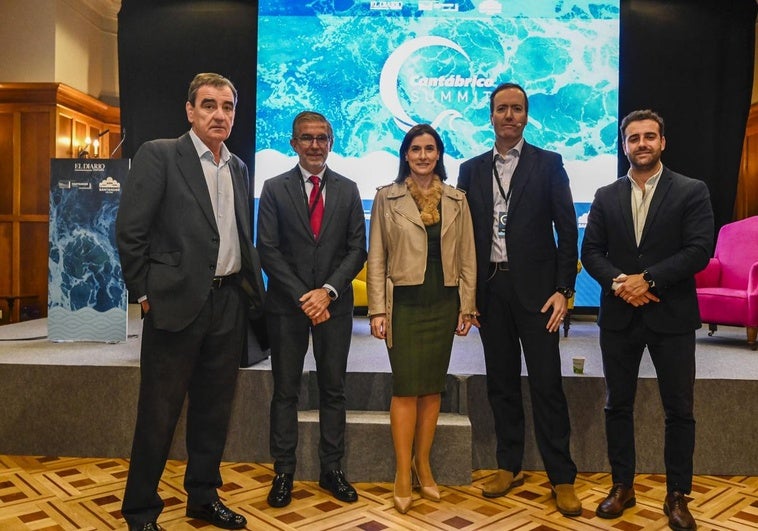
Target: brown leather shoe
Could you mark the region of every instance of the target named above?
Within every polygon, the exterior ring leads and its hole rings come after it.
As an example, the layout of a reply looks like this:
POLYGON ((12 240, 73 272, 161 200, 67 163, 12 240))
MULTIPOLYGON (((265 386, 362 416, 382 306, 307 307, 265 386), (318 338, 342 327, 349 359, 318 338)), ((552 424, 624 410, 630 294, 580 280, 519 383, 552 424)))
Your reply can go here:
POLYGON ((493 498, 503 496, 511 489, 524 483, 524 477, 523 472, 519 472, 515 477, 512 472, 502 469, 498 469, 495 473, 482 487, 482 492, 484 497, 493 498))
POLYGON ((620 483, 615 483, 612 487, 609 494, 598 506, 596 510, 596 515, 601 518, 610 519, 620 517, 626 508, 632 507, 636 505, 635 491, 633 486, 627 487, 620 483))
POLYGON ((551 487, 553 496, 556 500, 556 505, 559 512, 565 516, 578 516, 582 514, 582 505, 575 492, 574 485, 566 483, 568 484, 558 484, 551 487))
POLYGON ((669 517, 669 527, 675 531, 692 531, 696 529, 697 525, 687 506, 688 500, 682 492, 674 491, 667 495, 663 508, 664 512, 669 517))

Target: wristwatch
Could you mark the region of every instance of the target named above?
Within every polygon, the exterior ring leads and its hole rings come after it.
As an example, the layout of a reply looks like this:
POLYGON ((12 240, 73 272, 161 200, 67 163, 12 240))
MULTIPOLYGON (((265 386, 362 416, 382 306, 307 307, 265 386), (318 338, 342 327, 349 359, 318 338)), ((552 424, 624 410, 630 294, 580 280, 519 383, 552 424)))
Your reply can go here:
POLYGON ((325 289, 329 298, 333 301, 336 300, 337 296, 336 292, 330 288, 325 286, 322 288, 325 289))
POLYGON ((575 291, 573 288, 563 287, 556 287, 555 290, 565 297, 567 299, 569 299, 574 295, 575 291))
POLYGON ((642 274, 643 274, 643 279, 648 283, 649 287, 650 288, 654 288, 656 284, 654 280, 652 278, 648 270, 644 270, 642 274))

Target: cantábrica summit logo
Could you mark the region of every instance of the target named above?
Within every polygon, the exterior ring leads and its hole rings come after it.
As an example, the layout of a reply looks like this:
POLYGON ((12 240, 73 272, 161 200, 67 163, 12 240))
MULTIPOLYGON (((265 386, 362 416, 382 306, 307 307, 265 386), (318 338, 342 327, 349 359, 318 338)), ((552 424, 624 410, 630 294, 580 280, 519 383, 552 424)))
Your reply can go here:
POLYGON ((379 86, 382 101, 392 115, 398 127, 405 132, 417 123, 426 122, 436 129, 446 120, 451 121, 464 116, 459 110, 464 110, 473 103, 476 90, 490 91, 495 85, 495 80, 472 73, 470 56, 456 42, 440 36, 423 36, 404 42, 388 57, 381 71, 379 86), (411 109, 417 118, 412 117, 407 109, 411 109))
POLYGON ((112 177, 108 175, 108 177, 99 183, 99 191, 107 193, 112 193, 120 191, 121 187, 120 183, 112 177))

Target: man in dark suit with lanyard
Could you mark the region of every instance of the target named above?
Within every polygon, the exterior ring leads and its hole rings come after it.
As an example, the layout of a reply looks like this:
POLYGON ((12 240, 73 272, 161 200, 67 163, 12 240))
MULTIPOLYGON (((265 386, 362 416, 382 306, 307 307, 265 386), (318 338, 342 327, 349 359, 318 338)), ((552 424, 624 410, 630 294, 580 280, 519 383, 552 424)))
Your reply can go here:
POLYGON ((568 300, 573 294, 578 259, 576 218, 568 179, 560 155, 532 146, 523 139, 523 131, 528 119, 528 98, 522 86, 506 82, 495 88, 490 97, 490 119, 496 136, 494 149, 462 163, 457 186, 467 192, 474 228, 477 263, 477 306, 480 311, 479 322, 486 363, 488 395, 495 422, 497 471, 483 486, 483 495, 487 497, 503 496, 512 488, 523 483, 522 463, 524 448, 525 426, 521 387, 521 346, 527 368, 537 443, 550 481, 558 510, 565 515, 579 515, 582 509, 574 489, 576 468, 569 451, 570 424, 567 403, 563 392, 558 330, 567 310, 568 300))
POLYGON ((257 244, 268 280, 266 309, 274 384, 270 420, 270 449, 276 474, 267 501, 272 507, 284 507, 290 503, 295 469, 298 434, 297 406, 304 361, 311 336, 318 377, 320 434, 319 455, 321 472, 319 484, 341 501, 350 503, 357 500, 357 493, 345 477, 340 463, 344 455, 346 413, 344 383, 353 324, 353 301, 352 280, 362 268, 367 257, 364 212, 357 184, 326 167, 326 159, 333 145, 332 126, 323 115, 309 110, 297 115, 293 122, 290 144, 299 157, 298 165, 290 171, 265 181, 259 202, 257 244))
POLYGON ((633 483, 635 471, 634 405, 640 361, 646 347, 655 366, 665 418, 665 458, 667 494, 663 508, 671 528, 677 531, 695 530, 697 524, 688 509, 686 496, 691 490, 695 439, 695 421, 693 415, 695 369, 695 330, 701 326, 694 276, 707 265, 713 249, 714 220, 708 189, 704 182, 675 173, 661 163, 661 155, 666 146, 663 119, 651 110, 637 110, 623 118, 620 128, 624 152, 630 163, 629 173, 597 191, 590 210, 582 247, 582 262, 587 272, 600 283, 601 295, 598 321, 606 389, 606 433, 613 483, 610 493, 595 511, 600 518, 616 518, 636 503, 633 483))
POLYGON ((234 390, 244 343, 249 312, 262 312, 264 291, 259 258, 252 244, 250 181, 246 165, 224 146, 234 122, 237 92, 230 80, 214 73, 198 74, 190 84, 185 110, 192 129, 179 138, 145 142, 136 153, 122 195, 116 222, 116 235, 126 286, 140 302, 144 316, 140 362, 141 376, 136 426, 122 510, 130 530, 152 531, 161 528, 156 521, 164 505, 157 490, 184 401, 188 396, 186 445, 188 457, 184 483, 188 498, 186 515, 226 529, 242 529, 247 520, 221 503, 217 491, 222 484, 219 468, 226 440, 234 390))

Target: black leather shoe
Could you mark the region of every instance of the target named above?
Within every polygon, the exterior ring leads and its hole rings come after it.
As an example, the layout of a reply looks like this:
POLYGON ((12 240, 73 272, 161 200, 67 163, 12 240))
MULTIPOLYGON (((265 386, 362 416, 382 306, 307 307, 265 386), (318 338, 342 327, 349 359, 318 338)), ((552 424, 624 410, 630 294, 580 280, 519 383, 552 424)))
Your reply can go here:
POLYGON ((199 507, 187 507, 186 516, 190 518, 202 520, 207 522, 217 527, 225 529, 241 529, 246 526, 247 522, 245 517, 231 510, 223 504, 219 499, 213 502, 199 507))
POLYGON ((150 522, 142 524, 134 525, 129 525, 129 531, 162 531, 163 528, 155 522, 150 522))
POLYGON ((663 508, 664 512, 669 517, 669 527, 675 531, 692 531, 696 529, 697 525, 687 506, 688 501, 683 493, 675 490, 667 495, 663 508))
POLYGON ((267 499, 269 506, 279 508, 284 507, 290 504, 291 500, 291 494, 293 487, 293 474, 289 473, 281 473, 276 475, 272 483, 272 486, 267 499))
POLYGON ((620 517, 626 508, 634 507, 636 504, 635 492, 633 486, 627 487, 620 483, 615 483, 612 487, 609 494, 598 506, 596 510, 596 515, 601 518, 610 519, 620 517))
POLYGON ((333 470, 325 473, 321 473, 319 483, 320 487, 330 491, 334 497, 341 501, 349 503, 357 501, 358 497, 356 490, 350 484, 346 479, 342 470, 333 470))

